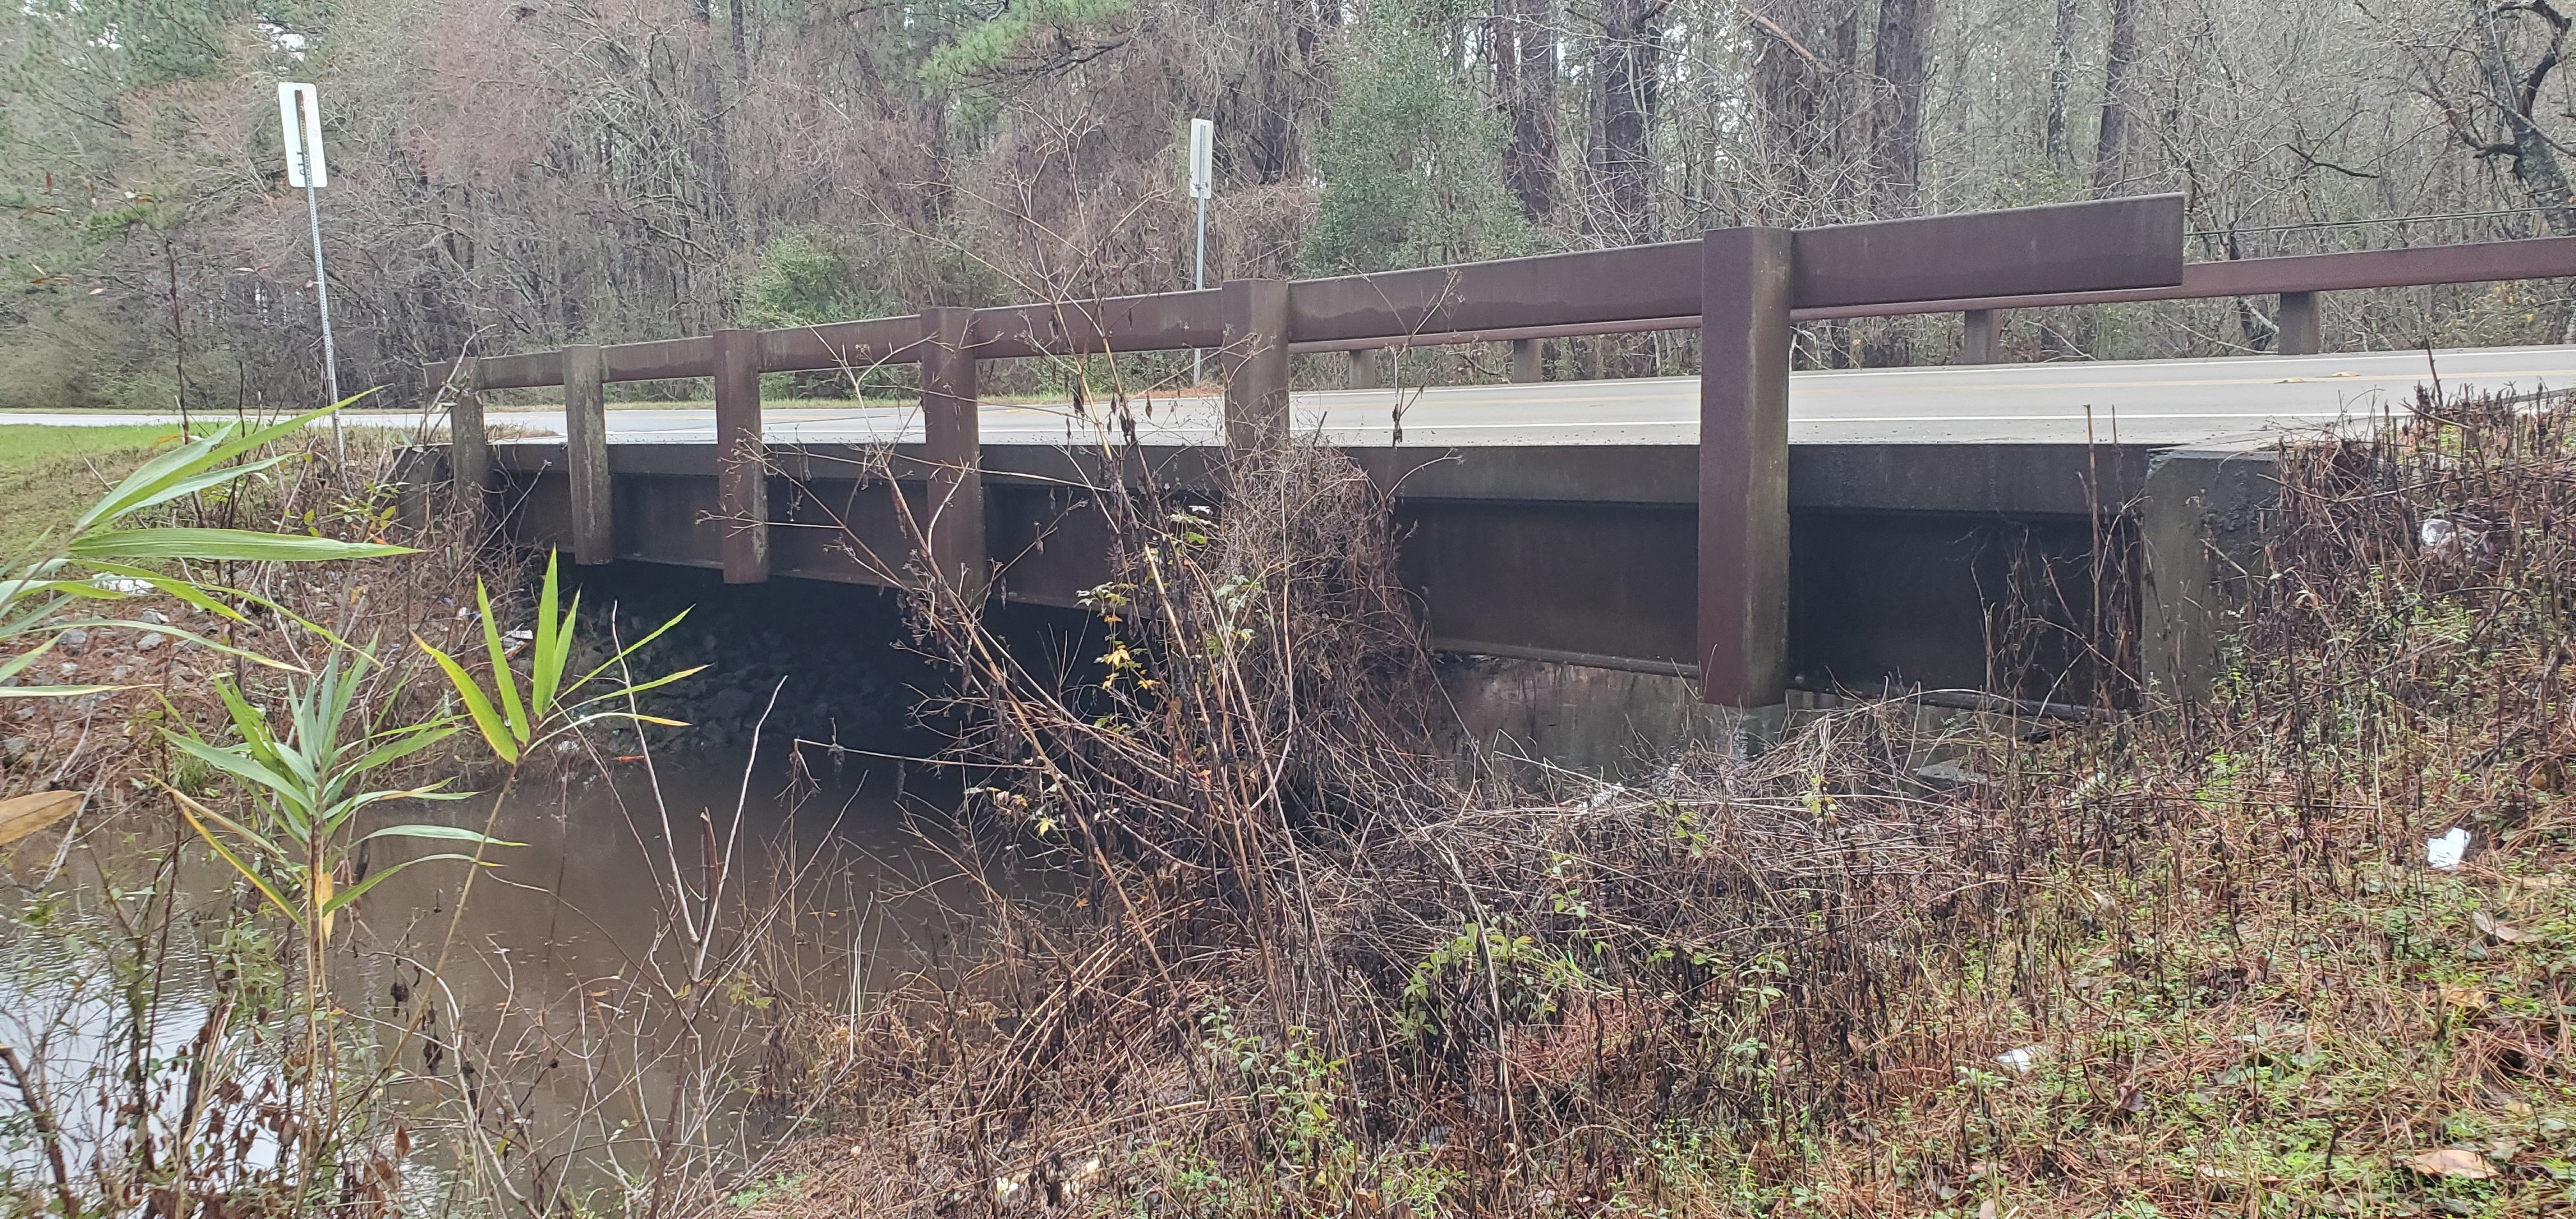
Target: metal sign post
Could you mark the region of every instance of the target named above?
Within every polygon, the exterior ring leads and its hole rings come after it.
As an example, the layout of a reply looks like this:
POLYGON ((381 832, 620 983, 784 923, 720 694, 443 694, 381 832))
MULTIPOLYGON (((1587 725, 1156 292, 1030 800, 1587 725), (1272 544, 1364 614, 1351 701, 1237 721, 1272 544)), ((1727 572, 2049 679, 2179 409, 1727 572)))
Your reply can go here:
MULTIPOLYGON (((308 83, 280 82, 277 87, 289 185, 306 190, 309 228, 315 264, 315 283, 330 403, 341 402, 330 316, 328 291, 318 217, 318 190, 328 184, 316 87, 308 83)), ((345 458, 345 447, 336 413, 332 418, 336 450, 345 458)))
MULTIPOLYGON (((1208 200, 1212 191, 1212 160, 1214 125, 1210 119, 1192 119, 1190 126, 1188 153, 1189 194, 1196 200, 1197 220, 1195 290, 1205 290, 1205 229, 1208 200)), ((1193 348, 1193 386, 1203 383, 1203 352, 1193 348)))

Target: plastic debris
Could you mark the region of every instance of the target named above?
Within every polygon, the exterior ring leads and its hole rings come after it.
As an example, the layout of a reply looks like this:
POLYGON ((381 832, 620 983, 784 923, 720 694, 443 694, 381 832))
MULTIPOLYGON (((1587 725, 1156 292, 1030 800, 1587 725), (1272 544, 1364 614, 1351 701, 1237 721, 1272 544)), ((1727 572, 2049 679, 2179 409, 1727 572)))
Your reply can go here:
POLYGON ((2442 517, 2428 517, 2419 527, 2419 544, 2427 557, 2448 560, 2457 560, 2472 556, 2482 556, 2489 552, 2485 530, 2469 524, 2442 517))
POLYGON ((2048 1056, 2048 1046, 2035 1044, 2014 1049, 1997 1056, 1997 1061, 2019 1074, 2028 1074, 2048 1056))
POLYGON ((2435 870, 2453 870, 2459 867, 2465 858, 2471 839, 2469 832, 2463 828, 2454 826, 2443 835, 2426 841, 2426 856, 2428 866, 2435 870))

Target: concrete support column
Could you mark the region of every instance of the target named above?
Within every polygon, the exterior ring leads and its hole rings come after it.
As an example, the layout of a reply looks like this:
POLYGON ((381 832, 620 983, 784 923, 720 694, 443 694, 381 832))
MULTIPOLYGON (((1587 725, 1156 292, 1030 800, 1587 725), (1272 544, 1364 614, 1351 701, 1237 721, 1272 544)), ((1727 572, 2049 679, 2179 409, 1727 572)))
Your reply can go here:
POLYGON ((1535 339, 1518 339, 1512 341, 1509 369, 1509 379, 1515 383, 1536 383, 1544 380, 1541 342, 1535 339))
POLYGON ((491 485, 493 461, 484 419, 484 404, 478 391, 476 360, 470 357, 459 360, 452 374, 453 396, 448 408, 450 437, 449 460, 459 503, 473 513, 482 511, 484 494, 491 485))
POLYGON ((1382 384, 1378 365, 1379 353, 1378 349, 1359 349, 1346 353, 1348 361, 1346 387, 1353 389, 1379 389, 1382 384))
POLYGON ((1228 448, 1240 454, 1265 446, 1286 444, 1290 429, 1287 346, 1288 286, 1285 280, 1233 280, 1222 284, 1223 338, 1220 365, 1225 384, 1224 414, 1228 448))
POLYGON ((614 560, 612 480, 608 460, 604 406, 604 356, 598 345, 574 345, 563 349, 567 468, 571 486, 571 517, 575 563, 586 565, 603 565, 614 560))
POLYGON ((766 582, 769 575, 769 537, 766 456, 760 395, 758 332, 746 329, 724 329, 714 333, 714 389, 717 443, 718 525, 724 582, 746 584, 766 582))
POLYGON ((1791 348, 1792 232, 1786 229, 1740 228, 1706 232, 1703 251, 1703 359, 1699 456, 1697 646, 1703 702, 1758 708, 1782 701, 1786 689, 1789 558, 1787 404, 1791 348))
POLYGON ((1998 333, 1997 319, 1993 310, 1970 310, 1964 312, 1962 339, 1957 363, 1964 365, 1987 364, 1995 362, 1998 333))
POLYGON ((2317 296, 2312 291, 2280 294, 2276 313, 2277 351, 2284 355, 2301 355, 2316 354, 2321 351, 2321 331, 2317 296))
POLYGON ((2138 532, 2146 570, 2142 582, 2140 666, 2151 697, 2169 704, 2204 701, 2226 670, 2225 646, 2239 625, 2247 594, 2264 577, 2263 519, 2279 505, 2278 456, 2265 448, 2175 449, 2156 455, 2146 474, 2138 532))
POLYGON ((937 307, 922 314, 926 342, 921 349, 922 400, 925 423, 925 457, 930 465, 927 532, 929 566, 940 581, 952 581, 965 605, 980 605, 989 591, 991 576, 985 528, 985 503, 980 471, 978 362, 971 351, 974 309, 937 307))

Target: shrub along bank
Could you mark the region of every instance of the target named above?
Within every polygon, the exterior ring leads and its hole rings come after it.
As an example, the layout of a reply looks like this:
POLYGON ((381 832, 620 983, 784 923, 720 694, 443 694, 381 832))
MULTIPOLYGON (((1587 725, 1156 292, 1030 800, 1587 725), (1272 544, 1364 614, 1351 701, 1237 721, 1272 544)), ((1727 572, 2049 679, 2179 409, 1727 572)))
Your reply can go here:
POLYGON ((911 993, 832 1033, 833 1129, 770 1158, 747 1178, 737 1209, 759 1214, 1525 1214, 1899 1215, 2540 1214, 2576 1200, 2576 1099, 2567 972, 2576 965, 2570 616, 2576 612, 2576 444, 2568 402, 2429 401, 2400 433, 2284 453, 2284 491, 2227 680, 2208 700, 2089 724, 1967 720, 1936 730, 1896 704, 1826 711, 1751 753, 1683 758, 1655 784, 1523 790, 1424 764, 1428 701, 1365 480, 1312 453, 1241 471, 1224 522, 1132 503, 1118 580, 1097 591, 1108 679, 1078 694, 993 661, 976 626, 930 593, 924 607, 985 715, 963 749, 996 768, 977 798, 1085 880, 1075 900, 1037 914, 983 963, 995 1000, 911 993))

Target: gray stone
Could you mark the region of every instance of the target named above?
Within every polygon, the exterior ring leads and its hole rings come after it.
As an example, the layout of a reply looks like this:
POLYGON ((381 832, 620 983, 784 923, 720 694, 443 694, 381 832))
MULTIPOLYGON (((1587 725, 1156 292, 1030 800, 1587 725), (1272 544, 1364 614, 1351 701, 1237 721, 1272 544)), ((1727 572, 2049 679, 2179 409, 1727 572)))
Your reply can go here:
POLYGON ((0 755, 4 755, 7 762, 16 763, 26 756, 30 749, 30 743, 26 738, 12 737, 0 742, 0 755))
POLYGON ((89 634, 85 629, 74 628, 62 632, 59 637, 60 646, 70 653, 77 654, 85 651, 89 641, 89 634))
POLYGON ((147 632, 137 641, 136 648, 137 652, 147 652, 158 648, 166 641, 166 637, 158 632, 147 632))
POLYGON ((134 668, 131 664, 120 664, 113 669, 108 680, 112 683, 125 681, 132 675, 134 668))
POLYGON ((138 616, 140 621, 155 625, 168 624, 169 618, 157 610, 146 609, 138 616))

